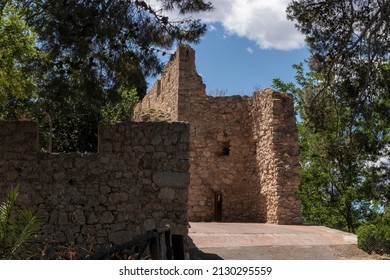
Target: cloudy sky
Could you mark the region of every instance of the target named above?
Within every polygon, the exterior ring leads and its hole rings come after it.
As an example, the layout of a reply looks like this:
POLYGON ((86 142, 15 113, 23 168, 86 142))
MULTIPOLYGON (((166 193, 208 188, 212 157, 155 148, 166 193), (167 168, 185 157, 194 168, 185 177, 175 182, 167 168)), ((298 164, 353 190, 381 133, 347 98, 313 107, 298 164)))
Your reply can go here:
MULTIPOLYGON (((208 26, 208 31, 199 44, 192 46, 196 51, 197 68, 198 72, 203 78, 208 92, 219 90, 225 90, 230 94, 251 95, 255 88, 271 87, 272 79, 278 77, 287 82, 293 81, 294 73, 291 66, 296 63, 303 62, 309 55, 304 42, 304 38, 296 29, 293 22, 287 21, 285 9, 290 0, 211 0, 215 9, 207 13, 201 13, 194 16, 203 20, 208 26)), ((155 4, 156 0, 150 0, 149 4, 155 4)))
POLYGON ((213 0, 212 2, 215 8, 212 12, 201 14, 200 15, 204 22, 212 24, 217 22, 221 23, 227 33, 234 34, 240 37, 246 38, 255 42, 259 48, 264 49, 292 50, 303 47, 304 41, 304 37, 294 28, 294 24, 286 19, 286 15, 285 11, 289 0, 213 0))

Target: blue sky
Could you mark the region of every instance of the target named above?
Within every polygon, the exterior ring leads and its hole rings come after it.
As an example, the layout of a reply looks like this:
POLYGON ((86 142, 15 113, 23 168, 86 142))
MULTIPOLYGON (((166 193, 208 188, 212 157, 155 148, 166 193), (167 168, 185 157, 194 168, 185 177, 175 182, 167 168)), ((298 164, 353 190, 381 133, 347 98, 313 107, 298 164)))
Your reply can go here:
MULTIPOLYGON (((192 16, 201 19, 208 25, 208 30, 198 45, 192 45, 196 52, 197 71, 202 77, 208 93, 217 90, 226 90, 228 95, 251 95, 255 89, 271 87, 273 78, 279 78, 287 82, 294 81, 295 72, 291 65, 303 62, 309 55, 303 37, 295 27, 293 23, 287 20, 285 10, 290 0, 211 0, 214 6, 213 11, 192 16)), ((159 5, 157 0, 149 0, 150 4, 159 5)), ((178 17, 177 15, 169 14, 170 18, 178 17)), ((150 84, 156 79, 149 79, 150 84)))
POLYGON ((207 91, 212 91, 218 89, 223 90, 227 90, 228 94, 251 95, 255 89, 260 88, 271 87, 273 79, 278 77, 285 81, 293 81, 295 73, 291 66, 302 61, 308 57, 308 51, 304 48, 293 50, 261 49, 254 41, 233 34, 227 35, 220 23, 212 25, 214 31, 208 31, 200 43, 192 47, 196 50, 196 61, 198 73, 202 76, 207 91))

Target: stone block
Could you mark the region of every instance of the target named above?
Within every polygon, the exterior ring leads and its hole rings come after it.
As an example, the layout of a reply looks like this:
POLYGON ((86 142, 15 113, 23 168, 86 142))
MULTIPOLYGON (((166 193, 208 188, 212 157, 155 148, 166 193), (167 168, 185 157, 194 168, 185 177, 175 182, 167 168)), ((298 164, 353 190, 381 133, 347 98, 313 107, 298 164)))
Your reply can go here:
POLYGON ((175 189, 169 188, 162 188, 159 193, 158 198, 162 200, 173 200, 175 197, 175 189))
POLYGON ((128 231, 117 231, 108 234, 108 240, 113 244, 121 244, 130 240, 131 240, 131 237, 128 231))
POLYGON ((87 223, 91 225, 91 224, 95 224, 98 223, 98 220, 94 212, 91 212, 88 217, 87 219, 87 223))
POLYGON ((85 225, 86 223, 86 219, 84 213, 85 212, 79 209, 77 210, 73 213, 73 218, 72 220, 74 224, 85 225))
POLYGON ((68 215, 69 214, 65 212, 62 212, 60 213, 59 214, 58 224, 60 225, 67 225, 69 222, 68 215))
POLYGON ((143 222, 142 226, 143 224, 143 229, 145 232, 153 229, 156 228, 156 224, 154 219, 147 219, 143 222))
POLYGON ((153 175, 153 181, 156 185, 160 187, 181 188, 186 188, 188 187, 190 182, 190 178, 189 173, 181 172, 165 171, 167 172, 155 172, 153 175))
POLYGON ((104 211, 106 212, 103 212, 99 220, 99 223, 104 224, 110 224, 114 221, 115 217, 113 216, 112 212, 108 211, 104 211))

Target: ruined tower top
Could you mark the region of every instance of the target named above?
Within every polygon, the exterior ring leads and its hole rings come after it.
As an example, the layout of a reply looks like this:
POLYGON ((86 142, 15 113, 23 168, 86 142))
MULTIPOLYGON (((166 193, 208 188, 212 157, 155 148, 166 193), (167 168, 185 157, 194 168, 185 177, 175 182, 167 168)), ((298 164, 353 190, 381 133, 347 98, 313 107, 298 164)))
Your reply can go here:
MULTIPOLYGON (((170 61, 165 69, 163 76, 172 74, 177 72, 178 76, 177 75, 179 88, 178 95, 186 95, 190 97, 204 97, 206 94, 206 87, 196 69, 195 58, 195 51, 189 45, 181 44, 176 52, 172 56, 170 61)), ((186 100, 181 100, 184 102, 186 100)))
POLYGON ((181 44, 175 53, 171 55, 170 61, 167 64, 161 75, 161 78, 156 81, 141 103, 138 104, 134 110, 134 115, 133 119, 140 120, 162 120, 175 121, 182 120, 179 112, 184 112, 188 109, 188 105, 192 99, 206 96, 206 87, 196 70, 195 59, 195 51, 188 45, 181 44))
POLYGON ((188 45, 184 44, 180 44, 178 48, 175 52, 175 53, 171 55, 170 60, 167 65, 163 72, 165 73, 166 72, 170 70, 172 64, 176 62, 178 62, 183 70, 186 68, 191 68, 195 69, 196 68, 195 61, 195 51, 188 45))

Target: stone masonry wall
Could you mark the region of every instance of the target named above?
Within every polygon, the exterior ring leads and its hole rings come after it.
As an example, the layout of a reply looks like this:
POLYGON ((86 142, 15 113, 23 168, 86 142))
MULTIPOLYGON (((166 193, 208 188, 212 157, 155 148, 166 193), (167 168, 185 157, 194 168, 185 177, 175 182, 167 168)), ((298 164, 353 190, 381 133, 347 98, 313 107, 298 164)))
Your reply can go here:
MULTIPOLYGON (((134 109, 134 113, 139 121, 176 121, 178 118, 178 97, 177 93, 178 89, 178 84, 174 81, 178 81, 179 71, 164 71, 161 76, 161 79, 157 80, 150 90, 148 94, 143 98, 143 102, 138 104, 134 109)), ((172 59, 168 64, 168 68, 178 68, 179 66, 177 60, 172 59)))
POLYGON ((188 47, 180 47, 176 54, 176 60, 181 62, 177 68, 166 67, 172 72, 178 71, 179 97, 178 120, 190 122, 190 165, 189 214, 191 221, 257 222, 266 221, 259 215, 258 202, 260 189, 258 183, 258 176, 255 153, 255 144, 252 137, 250 117, 247 107, 249 98, 240 96, 218 97, 207 96, 205 86, 195 67, 195 51, 188 47), (222 203, 217 201, 217 195, 221 195, 222 203))
MULTIPOLYGON (((295 195, 299 182, 298 142, 292 96, 268 89, 257 92, 251 97, 236 96, 212 97, 206 95, 205 86, 196 71, 194 50, 183 44, 172 57, 164 72, 163 76, 175 77, 168 82, 176 89, 177 103, 177 115, 175 120, 189 122, 190 126, 190 178, 189 197, 189 217, 191 221, 212 221, 216 220, 238 222, 265 222, 285 224, 300 223, 300 204, 295 195), (222 203, 215 198, 222 198, 222 203)), ((144 120, 164 109, 166 105, 159 103, 164 94, 157 95, 153 88, 137 108, 132 120, 139 121, 144 120)), ((156 83, 163 88, 169 87, 162 80, 156 83)), ((171 97, 174 92, 169 92, 171 97)))
POLYGON ((188 230, 189 140, 189 127, 185 123, 123 123, 112 125, 99 125, 99 152, 87 154, 72 153, 64 154, 41 153, 37 151, 38 143, 38 134, 36 125, 31 122, 0 122, 0 201, 3 201, 10 188, 19 185, 20 192, 17 201, 17 208, 29 208, 45 220, 38 240, 40 243, 59 244, 74 244, 84 248, 92 246, 96 249, 128 241, 148 230, 170 224, 173 234, 187 235, 188 230))
POLYGON ((222 221, 260 221, 264 220, 258 215, 258 201, 259 197, 258 176, 255 152, 256 145, 253 141, 251 133, 251 125, 248 111, 246 109, 248 99, 237 96, 233 97, 206 97, 201 100, 197 100, 196 105, 191 103, 192 110, 186 117, 190 124, 191 138, 190 145, 191 149, 190 158, 191 165, 190 169, 191 179, 189 193, 189 214, 192 221, 215 221, 215 194, 219 191, 222 195, 222 221))
POLYGON ((301 206, 300 202, 297 198, 296 193, 300 180, 299 171, 300 167, 298 157, 298 134, 295 122, 293 99, 291 95, 270 89, 266 89, 255 93, 251 99, 251 104, 250 108, 253 127, 253 136, 257 143, 256 154, 260 180, 261 190, 260 195, 263 199, 259 201, 259 209, 262 216, 266 217, 267 222, 282 224, 297 224, 301 223, 301 215, 300 217, 301 206))

